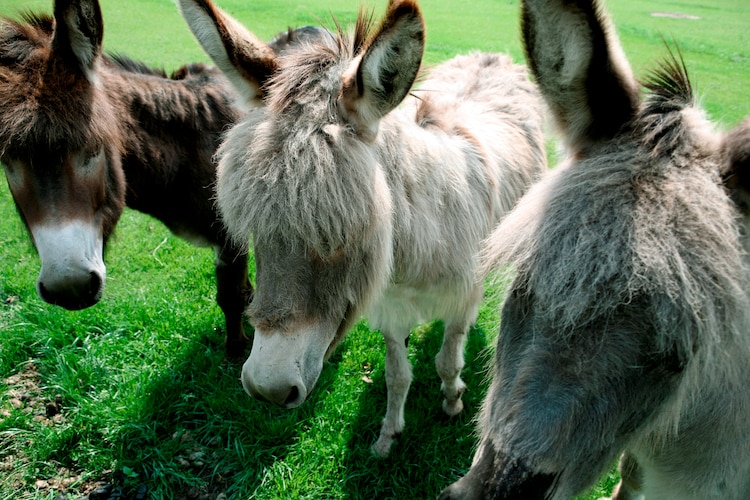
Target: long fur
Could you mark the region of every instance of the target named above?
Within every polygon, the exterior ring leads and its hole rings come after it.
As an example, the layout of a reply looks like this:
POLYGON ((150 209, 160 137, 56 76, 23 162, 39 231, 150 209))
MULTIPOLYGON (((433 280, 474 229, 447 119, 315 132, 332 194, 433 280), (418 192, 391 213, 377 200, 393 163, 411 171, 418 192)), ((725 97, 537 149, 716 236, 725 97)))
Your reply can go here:
MULTIPOLYGON (((161 70, 154 70, 119 54, 111 57, 99 54, 100 46, 86 48, 77 34, 78 47, 66 48, 58 34, 62 23, 47 15, 26 14, 21 21, 0 19, 0 150, 0 158, 5 164, 26 168, 25 180, 36 188, 14 183, 13 197, 26 225, 62 223, 74 214, 100 222, 104 246, 113 230, 125 205, 158 218, 177 234, 195 242, 216 247, 217 299, 226 316, 229 356, 241 355, 246 341, 242 329, 242 314, 252 293, 246 270, 246 254, 231 244, 219 221, 211 188, 215 181, 215 166, 211 159, 224 130, 241 116, 234 104, 236 95, 219 71, 202 65, 189 65, 175 72, 171 80, 161 70), (103 149, 106 165, 99 170, 101 177, 83 173, 77 163, 97 154, 103 149), (86 56, 85 69, 70 58, 80 52, 86 56), (93 185, 91 192, 82 192, 81 179, 93 185), (45 220, 47 207, 56 207, 54 217, 45 220)), ((95 10, 66 3, 64 9, 95 10)), ((82 307, 75 297, 69 301, 76 307, 82 307)))
POLYGON ((491 497, 563 499, 583 492, 624 452, 623 481, 612 498, 743 498, 750 494, 750 439, 746 428, 750 412, 748 364, 750 360, 750 315, 745 206, 747 187, 744 156, 749 149, 746 124, 724 138, 698 108, 682 58, 674 51, 643 82, 647 94, 629 112, 609 114, 593 94, 626 94, 636 85, 614 35, 600 36, 611 29, 598 1, 524 0, 524 27, 527 52, 537 77, 545 79, 541 88, 568 140, 569 158, 529 191, 486 241, 481 253, 481 272, 514 276, 503 307, 492 382, 479 420, 480 442, 470 473, 442 493, 441 500, 491 497), (548 73, 570 67, 569 81, 597 81, 601 86, 579 86, 575 92, 561 80, 547 79, 548 73))
MULTIPOLYGON (((254 111, 228 134, 219 151, 218 204, 229 232, 240 245, 252 238, 258 265, 256 298, 248 313, 270 344, 297 337, 299 345, 315 334, 329 342, 325 354, 330 354, 356 318, 365 313, 386 338, 389 405, 375 453, 386 454, 394 437, 403 427, 403 405, 411 376, 403 344, 410 328, 418 322, 438 317, 446 321, 445 344, 437 359, 449 415, 461 411, 460 396, 465 388, 460 380, 465 332, 475 317, 482 290, 473 279, 480 242, 544 170, 546 163, 542 127, 543 107, 524 69, 500 54, 473 54, 457 57, 434 68, 398 107, 389 112, 409 90, 402 80, 387 77, 395 66, 405 63, 404 74, 415 75, 421 56, 424 29, 415 2, 393 1, 382 23, 376 27, 367 13, 361 13, 353 35, 344 33, 278 58, 278 71, 267 83, 266 108, 254 111)), ((254 359, 255 349, 243 369, 243 381, 252 395, 255 381, 278 380, 301 367, 306 390, 318 377, 308 366, 318 342, 294 359, 290 342, 284 359, 254 359)), ((287 385, 279 384, 279 390, 267 391, 279 404, 299 404, 298 398, 289 403, 287 385)))

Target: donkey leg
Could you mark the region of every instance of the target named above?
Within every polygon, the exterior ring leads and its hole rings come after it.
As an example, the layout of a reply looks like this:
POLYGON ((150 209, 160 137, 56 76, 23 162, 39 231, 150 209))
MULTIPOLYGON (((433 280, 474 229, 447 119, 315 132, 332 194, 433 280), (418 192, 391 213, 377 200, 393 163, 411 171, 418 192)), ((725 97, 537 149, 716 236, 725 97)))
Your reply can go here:
POLYGON ((405 425, 404 414, 404 409, 408 391, 411 383, 412 375, 411 367, 407 355, 407 346, 408 334, 404 337, 400 336, 394 337, 384 332, 386 347, 386 375, 387 397, 387 409, 378 440, 371 448, 374 455, 384 457, 388 455, 395 438, 401 433, 405 425))
POLYGON ((437 371, 442 381, 441 390, 444 397, 442 408, 447 415, 452 417, 458 415, 463 409, 462 395, 466 389, 466 385, 460 377, 460 373, 464 366, 464 351, 467 335, 468 325, 451 323, 446 326, 442 345, 435 362, 437 371))
POLYGON ((470 325, 475 322, 478 314, 478 309, 483 297, 483 287, 477 284, 466 299, 465 309, 466 313, 462 319, 447 321, 442 345, 435 361, 437 371, 442 381, 441 390, 444 397, 442 407, 445 413, 452 418, 462 412, 464 406, 461 398, 466 389, 466 385, 459 376, 464 366, 464 353, 468 330, 470 325))
POLYGON ((226 334, 225 347, 226 357, 230 359, 242 359, 249 340, 243 330, 243 320, 244 312, 253 295, 253 289, 247 274, 247 253, 241 251, 227 241, 222 247, 216 249, 215 270, 217 286, 217 303, 224 313, 226 334))

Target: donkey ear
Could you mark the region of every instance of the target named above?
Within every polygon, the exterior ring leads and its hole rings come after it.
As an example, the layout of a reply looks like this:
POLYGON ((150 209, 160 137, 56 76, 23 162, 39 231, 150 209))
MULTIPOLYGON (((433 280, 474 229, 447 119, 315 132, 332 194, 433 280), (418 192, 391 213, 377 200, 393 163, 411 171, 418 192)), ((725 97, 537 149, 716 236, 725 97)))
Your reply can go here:
POLYGON ((524 0, 522 4, 522 32, 528 62, 539 86, 556 119, 574 150, 580 150, 592 142, 613 137, 634 115, 639 105, 638 86, 609 19, 596 0, 524 0))
POLYGON ((379 119, 397 106, 409 92, 419 70, 424 50, 425 38, 425 27, 423 17, 415 0, 392 0, 389 4, 382 24, 373 36, 365 43, 362 51, 345 74, 342 89, 342 102, 358 133, 367 140, 375 139, 379 119))
POLYGON ((93 67, 97 58, 101 54, 104 28, 100 6, 97 0, 56 0, 54 7, 55 27, 52 42, 52 46, 55 53, 82 71, 89 78, 92 74, 93 67))
POLYGON ((191 30, 205 51, 250 104, 255 98, 262 98, 262 87, 277 68, 275 53, 269 46, 246 29, 240 23, 217 7, 209 0, 177 0, 180 11, 191 30))

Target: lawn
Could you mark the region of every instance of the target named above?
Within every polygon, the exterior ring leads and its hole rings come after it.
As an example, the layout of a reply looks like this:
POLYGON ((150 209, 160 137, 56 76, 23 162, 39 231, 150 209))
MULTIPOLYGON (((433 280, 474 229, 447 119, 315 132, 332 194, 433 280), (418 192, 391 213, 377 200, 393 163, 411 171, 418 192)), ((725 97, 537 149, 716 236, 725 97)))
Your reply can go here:
MULTIPOLYGON (((143 483, 152 499, 275 498, 348 499, 368 498, 429 499, 468 470, 476 440, 472 423, 486 390, 486 372, 499 319, 497 312, 503 289, 490 289, 467 345, 465 412, 456 419, 444 418, 433 360, 441 342, 442 324, 432 323, 414 330, 409 350, 415 377, 406 406, 406 430, 387 460, 372 457, 368 449, 376 438, 385 409, 384 350, 380 336, 361 321, 327 363, 311 399, 295 410, 279 410, 245 396, 238 380, 240 366, 223 360, 223 317, 214 300, 213 254, 172 236, 158 221, 126 209, 107 254, 107 287, 102 302, 87 310, 70 312, 42 303, 34 289, 40 264, 4 182, 0 182, 0 500, 53 499, 62 491, 74 499, 103 484, 118 485, 131 498, 143 483)), ((607 3, 637 75, 642 76, 665 51, 664 40, 679 44, 704 107, 723 129, 733 126, 750 112, 750 5, 747 0, 616 0, 607 3)), ((170 0, 104 0, 105 50, 124 54, 170 71, 189 61, 208 61, 170 0)), ((523 61, 517 26, 518 0, 479 0, 461 5, 443 0, 422 1, 428 30, 426 60, 429 65, 470 50, 503 51, 523 61)), ((357 17, 358 1, 224 0, 218 4, 266 40, 288 26, 329 23, 332 13, 346 26, 357 17)), ((20 11, 52 12, 51 0, 2 0, 0 14, 16 17, 20 11)), ((610 473, 586 499, 609 493, 617 477, 610 473)), ((382 13, 386 0, 365 4, 382 13)))

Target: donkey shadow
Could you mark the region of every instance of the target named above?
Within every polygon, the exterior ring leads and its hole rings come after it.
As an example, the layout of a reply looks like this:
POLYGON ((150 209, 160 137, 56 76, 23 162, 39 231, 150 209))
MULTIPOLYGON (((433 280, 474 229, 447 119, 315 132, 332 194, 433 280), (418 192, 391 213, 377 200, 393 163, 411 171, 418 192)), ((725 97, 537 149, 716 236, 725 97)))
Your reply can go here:
POLYGON ((123 427, 113 444, 123 452, 118 458, 122 469, 136 471, 131 478, 118 473, 109 480, 127 494, 144 482, 150 490, 170 491, 178 498, 214 498, 223 492, 230 498, 263 492, 273 494, 277 486, 269 478, 273 470, 296 462, 297 442, 318 431, 310 427, 329 426, 352 433, 345 445, 343 464, 344 477, 337 473, 326 479, 332 496, 359 498, 374 495, 383 498, 430 498, 469 469, 474 442, 472 421, 486 390, 487 340, 484 328, 472 327, 466 350, 467 367, 465 373, 468 386, 466 411, 454 418, 448 418, 434 402, 441 398, 433 361, 440 347, 443 324, 437 321, 413 331, 409 350, 414 372, 412 395, 406 410, 406 420, 412 423, 401 436, 389 458, 376 458, 369 448, 379 430, 380 409, 387 397, 384 376, 384 350, 362 358, 358 343, 362 340, 357 332, 344 342, 326 364, 316 389, 305 404, 291 411, 253 400, 244 392, 239 381, 240 365, 223 359, 223 333, 213 329, 212 324, 197 322, 183 333, 190 343, 173 355, 174 363, 146 387, 132 423, 123 427), (365 365, 373 363, 357 401, 351 401, 356 417, 331 423, 332 414, 325 410, 342 397, 338 390, 346 390, 344 367, 352 356, 365 365), (448 466, 436 456, 455 456, 448 466))
MULTIPOLYGON (((293 411, 276 408, 254 400, 243 391, 239 378, 241 362, 226 360, 223 354, 223 333, 208 323, 195 323, 184 335, 190 343, 173 356, 174 363, 146 387, 131 425, 124 426, 115 441, 115 447, 124 451, 117 458, 123 469, 134 470, 133 477, 113 477, 111 482, 118 483, 126 493, 144 482, 150 491, 169 491, 176 498, 215 498, 226 490, 245 493, 254 491, 262 486, 264 475, 273 464, 293 452, 300 426, 315 418, 317 396, 313 396, 310 404, 293 411)), ((323 382, 321 394, 333 380, 323 382)))
POLYGON ((379 434, 380 422, 376 417, 387 400, 384 365, 374 366, 357 403, 359 407, 359 415, 351 424, 352 432, 348 442, 347 456, 344 461, 347 474, 343 490, 348 498, 434 498, 444 486, 463 474, 469 468, 474 445, 473 422, 486 390, 487 374, 490 359, 487 334, 490 330, 474 325, 469 331, 465 354, 466 364, 462 374, 468 388, 464 396, 465 410, 455 417, 449 417, 434 403, 442 398, 433 359, 440 349, 445 325, 440 320, 420 326, 412 331, 409 342, 409 357, 413 371, 413 379, 405 412, 407 427, 397 440, 390 455, 384 458, 373 456, 370 446, 379 434))

